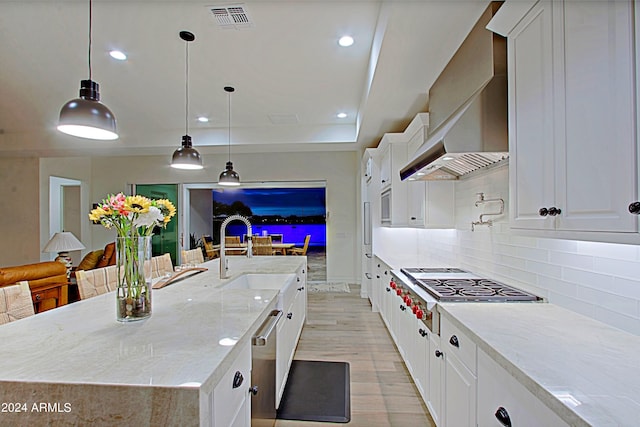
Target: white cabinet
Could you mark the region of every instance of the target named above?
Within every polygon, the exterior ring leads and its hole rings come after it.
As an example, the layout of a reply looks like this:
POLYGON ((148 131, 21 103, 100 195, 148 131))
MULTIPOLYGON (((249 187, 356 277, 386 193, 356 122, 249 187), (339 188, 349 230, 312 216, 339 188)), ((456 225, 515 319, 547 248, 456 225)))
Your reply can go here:
POLYGON ((455 225, 455 190, 453 181, 442 182, 438 181, 407 181, 408 195, 408 224, 413 227, 422 228, 453 228, 455 225))
POLYGON ((406 183, 400 181, 399 170, 407 162, 407 147, 406 140, 402 140, 397 134, 385 134, 380 144, 379 163, 380 197, 386 196, 388 197, 386 201, 381 200, 380 206, 381 212, 381 225, 388 226, 406 226, 408 223, 407 212, 407 188, 406 183))
POLYGON ((245 427, 251 425, 251 400, 249 392, 251 385, 251 348, 250 343, 246 343, 238 355, 232 365, 222 377, 220 381, 215 387, 211 396, 212 400, 211 405, 213 409, 213 426, 217 427, 240 426, 245 427))
POLYGON ((415 323, 412 335, 414 342, 412 354, 410 356, 413 361, 411 365, 413 369, 412 374, 413 379, 418 390, 424 401, 427 402, 429 398, 429 364, 430 342, 430 332, 423 322, 419 319, 415 319, 415 323))
POLYGON ((286 301, 290 301, 287 307, 283 307, 283 315, 277 326, 276 349, 276 405, 278 407, 284 390, 295 351, 306 317, 307 298, 306 273, 306 264, 296 272, 296 282, 291 285, 286 291, 286 295, 280 296, 286 301))
POLYGON ((575 232, 638 233, 638 218, 628 213, 628 205, 638 198, 636 172, 635 92, 633 2, 607 2, 539 1, 508 35, 510 159, 510 177, 512 228, 529 230, 547 230, 546 236, 583 238, 575 232))
POLYGON ((486 354, 481 349, 478 353, 478 374, 477 378, 478 386, 477 421, 477 425, 481 427, 507 425, 498 421, 498 418, 510 420, 511 425, 519 427, 530 427, 549 426, 560 427, 569 426, 505 370, 501 367, 486 354))
POLYGON ((444 385, 443 380, 445 367, 444 360, 444 354, 440 347, 440 336, 436 334, 429 334, 430 346, 429 359, 429 381, 427 407, 437 427, 443 427, 443 397, 444 385))

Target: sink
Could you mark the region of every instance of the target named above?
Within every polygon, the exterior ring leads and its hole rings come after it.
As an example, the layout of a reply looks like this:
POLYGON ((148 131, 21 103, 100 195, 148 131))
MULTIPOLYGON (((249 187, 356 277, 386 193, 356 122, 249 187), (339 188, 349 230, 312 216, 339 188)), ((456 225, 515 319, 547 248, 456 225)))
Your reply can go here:
POLYGON ((296 275, 292 274, 279 274, 257 273, 248 273, 240 276, 221 286, 222 289, 236 289, 253 290, 266 289, 283 290, 291 284, 296 275))

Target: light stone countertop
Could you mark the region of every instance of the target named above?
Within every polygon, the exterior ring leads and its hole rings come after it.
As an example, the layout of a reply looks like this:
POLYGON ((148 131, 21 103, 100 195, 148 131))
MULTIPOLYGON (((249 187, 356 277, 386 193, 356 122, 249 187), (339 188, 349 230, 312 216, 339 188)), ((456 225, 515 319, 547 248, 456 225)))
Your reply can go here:
MULTIPOLYGON (((188 399, 194 408, 178 410, 180 418, 190 410, 190 416, 197 412, 197 401, 192 391, 211 390, 276 304, 278 290, 224 290, 218 288, 244 273, 293 273, 306 261, 305 257, 229 257, 229 279, 219 280, 219 260, 203 263, 209 270, 152 291, 152 316, 144 321, 121 323, 116 320, 115 294, 111 292, 0 326, 0 361, 0 402, 22 402, 30 396, 46 402, 57 399, 71 404, 71 414, 86 416, 98 410, 83 400, 95 389, 88 387, 78 391, 78 385, 107 386, 122 390, 122 386, 179 390, 184 396, 177 400, 165 396, 173 406, 188 399), (236 346, 220 345, 223 338, 238 339, 236 346), (70 384, 77 387, 69 392, 70 384)), ((169 420, 152 414, 142 418, 144 423, 153 424, 150 420, 169 420)), ((158 397, 147 394, 143 400, 156 406, 158 397)), ((98 393, 89 397, 97 403, 102 401, 98 393)), ((69 414, 63 414, 57 420, 70 421, 69 414)), ((0 414, 0 425, 9 419, 0 414)), ((16 420, 28 421, 24 414, 16 420)))
POLYGON ((439 311, 475 341, 478 347, 505 369, 531 392, 570 425, 581 426, 637 426, 640 420, 640 337, 611 327, 603 323, 548 303, 439 303, 439 311), (563 403, 569 395, 576 401, 570 403, 563 403))

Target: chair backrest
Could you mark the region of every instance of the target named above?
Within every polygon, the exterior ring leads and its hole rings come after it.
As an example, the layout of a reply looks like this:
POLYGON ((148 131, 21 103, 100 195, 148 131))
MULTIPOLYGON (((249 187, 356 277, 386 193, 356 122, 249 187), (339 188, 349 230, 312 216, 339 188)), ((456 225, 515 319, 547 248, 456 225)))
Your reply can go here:
POLYGON ((16 284, 0 287, 0 324, 5 324, 23 318, 34 315, 35 314, 30 288, 27 281, 21 281, 16 284))
POLYGON ((253 255, 273 255, 272 241, 270 236, 254 236, 252 242, 253 255))
POLYGON ((306 235, 305 238, 304 244, 302 250, 302 255, 306 255, 307 250, 309 245, 311 235, 306 235))
POLYGON ((215 250, 213 243, 213 239, 208 235, 204 235, 202 236, 202 240, 207 256, 207 258, 210 259, 216 258, 219 256, 219 252, 216 248, 215 250))
POLYGON ((201 248, 195 248, 197 249, 186 250, 182 250, 181 254, 182 256, 182 264, 199 264, 204 263, 204 257, 201 248))
POLYGON ((241 236, 225 236, 225 247, 237 247, 241 246, 240 237, 241 236))
POLYGON ((169 253, 165 253, 164 255, 156 256, 151 258, 151 278, 157 278, 164 277, 165 275, 173 273, 174 270, 171 258, 169 253))
POLYGON ((76 279, 81 300, 82 299, 86 299, 112 291, 116 290, 118 281, 117 278, 117 266, 109 266, 92 270, 80 271, 76 271, 76 279))

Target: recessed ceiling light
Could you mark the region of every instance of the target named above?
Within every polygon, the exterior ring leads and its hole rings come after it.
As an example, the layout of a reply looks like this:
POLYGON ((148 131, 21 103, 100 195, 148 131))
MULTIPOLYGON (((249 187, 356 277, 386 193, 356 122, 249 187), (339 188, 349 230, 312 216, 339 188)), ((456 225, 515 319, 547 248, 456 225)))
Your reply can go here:
POLYGON ((337 114, 337 117, 343 119, 341 118, 346 118, 347 116, 347 114, 343 112, 341 112, 337 114))
POLYGON ((354 41, 353 37, 349 36, 342 36, 339 40, 338 42, 340 46, 347 47, 353 45, 354 41))
POLYGON ((117 50, 111 50, 109 53, 111 57, 117 60, 123 61, 127 59, 127 58, 126 54, 121 51, 117 50))
POLYGON ((202 123, 206 123, 209 122, 209 118, 204 116, 199 116, 197 119, 198 121, 202 123))

